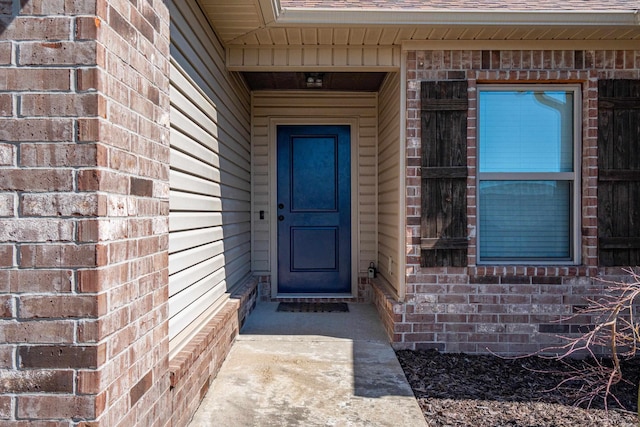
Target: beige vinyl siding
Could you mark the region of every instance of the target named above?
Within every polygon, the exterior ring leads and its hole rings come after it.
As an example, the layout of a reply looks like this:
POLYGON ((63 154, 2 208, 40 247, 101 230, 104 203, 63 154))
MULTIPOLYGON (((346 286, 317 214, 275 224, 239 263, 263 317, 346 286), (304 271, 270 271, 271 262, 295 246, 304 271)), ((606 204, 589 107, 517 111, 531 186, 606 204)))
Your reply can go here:
POLYGON ((170 121, 171 125, 169 271, 169 325, 170 347, 172 355, 197 332, 200 325, 213 316, 230 289, 243 280, 250 272, 250 205, 251 201, 250 166, 250 95, 237 76, 228 73, 224 66, 224 52, 194 0, 170 2, 171 20, 170 121))
POLYGON ((253 230, 253 250, 252 255, 253 271, 259 274, 270 274, 271 258, 271 233, 270 214, 275 202, 275 188, 271 188, 271 173, 275 171, 275 167, 270 156, 270 144, 275 142, 269 132, 271 119, 292 120, 297 124, 313 124, 315 120, 327 120, 339 123, 343 120, 356 120, 360 127, 356 131, 358 145, 357 176, 351 178, 358 181, 358 196, 357 217, 351 226, 358 232, 357 239, 359 248, 358 259, 358 272, 365 273, 371 261, 375 261, 377 256, 377 189, 377 93, 305 92, 254 92, 252 106, 252 156, 254 207, 254 212, 265 211, 265 220, 260 220, 254 215, 253 230))
POLYGON ((400 280, 400 272, 398 268, 398 263, 402 254, 400 248, 400 197, 402 197, 400 179, 400 78, 398 73, 389 73, 379 93, 378 182, 378 252, 379 272, 394 288, 399 294, 400 280))

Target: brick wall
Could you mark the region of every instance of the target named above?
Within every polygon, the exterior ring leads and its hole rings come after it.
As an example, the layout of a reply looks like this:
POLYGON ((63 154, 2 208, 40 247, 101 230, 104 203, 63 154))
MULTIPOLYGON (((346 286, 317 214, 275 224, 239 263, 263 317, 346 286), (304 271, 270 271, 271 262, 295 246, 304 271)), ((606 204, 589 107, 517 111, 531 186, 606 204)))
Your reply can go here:
POLYGON ((0 243, 0 301, 2 305, 0 325, 0 420, 50 421, 52 426, 74 425, 86 419, 93 425, 160 425, 170 419, 167 322, 168 137, 168 12, 162 1, 142 0, 136 2, 71 0, 32 0, 28 2, 0 1, 0 15, 8 25, 0 34, 0 71, 3 77, 0 89, 0 243))
POLYGON ((553 333, 575 333, 578 323, 589 323, 585 318, 562 322, 557 321, 573 313, 576 305, 584 305, 584 296, 597 294, 603 284, 592 279, 600 275, 617 276, 621 271, 599 269, 597 264, 597 81, 602 78, 640 78, 640 51, 535 51, 411 51, 407 57, 407 172, 406 189, 407 211, 407 290, 406 303, 399 306, 386 304, 388 315, 398 319, 389 330, 397 348, 437 348, 444 351, 478 353, 492 351, 508 354, 519 354, 535 351, 558 342, 553 333), (426 80, 449 80, 465 79, 469 82, 467 215, 469 231, 476 228, 476 85, 480 82, 519 82, 580 83, 582 87, 583 107, 582 116, 582 248, 582 264, 578 266, 477 266, 475 233, 469 232, 468 268, 421 268, 420 263, 420 161, 421 153, 420 130, 420 82, 426 80))

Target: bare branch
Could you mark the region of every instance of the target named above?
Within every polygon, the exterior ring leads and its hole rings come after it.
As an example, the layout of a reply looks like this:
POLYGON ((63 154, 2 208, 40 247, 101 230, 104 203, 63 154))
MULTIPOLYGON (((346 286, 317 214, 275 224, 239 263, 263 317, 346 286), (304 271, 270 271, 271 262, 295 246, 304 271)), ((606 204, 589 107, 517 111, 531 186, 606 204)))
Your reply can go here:
MULTIPOLYGON (((563 392, 574 400, 575 404, 590 407, 595 400, 602 399, 606 410, 610 400, 625 408, 615 395, 613 387, 621 381, 631 383, 622 376, 621 361, 636 358, 640 344, 640 323, 635 311, 639 309, 640 295, 640 276, 632 269, 627 269, 630 281, 620 282, 600 280, 604 285, 600 296, 593 298, 586 298, 587 306, 579 309, 571 315, 561 318, 558 322, 570 322, 583 315, 593 320, 585 332, 578 336, 556 336, 564 341, 563 345, 545 348, 533 354, 561 361, 567 369, 561 372, 555 371, 550 373, 559 375, 561 379, 554 389, 563 392), (584 354, 589 362, 584 362, 579 366, 564 361, 584 354), (612 366, 605 363, 602 356, 608 356, 612 366), (576 389, 576 383, 581 384, 576 389)), ((638 400, 640 406, 640 390, 638 400)))

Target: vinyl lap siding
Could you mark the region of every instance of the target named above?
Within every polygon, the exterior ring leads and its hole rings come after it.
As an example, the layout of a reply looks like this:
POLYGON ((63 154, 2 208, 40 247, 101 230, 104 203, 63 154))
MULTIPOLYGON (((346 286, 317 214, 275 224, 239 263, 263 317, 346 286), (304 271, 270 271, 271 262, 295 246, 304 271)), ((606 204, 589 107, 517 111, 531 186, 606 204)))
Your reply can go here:
POLYGON ((248 91, 235 76, 226 72, 223 63, 224 53, 197 4, 191 1, 171 2, 171 68, 170 73, 171 123, 169 273, 169 333, 172 354, 197 332, 200 326, 213 315, 228 291, 250 273, 250 202, 251 198, 250 171, 250 99, 248 91))
POLYGON ((379 272, 393 287, 398 294, 400 283, 400 272, 398 268, 398 261, 402 255, 399 238, 400 228, 400 199, 402 195, 400 181, 400 78, 398 73, 390 73, 379 93, 379 134, 378 157, 378 268, 379 272))
POLYGON ((370 93, 341 93, 261 92, 253 92, 253 145, 252 150, 254 197, 254 212, 265 210, 265 220, 254 219, 253 254, 253 270, 258 274, 269 274, 271 258, 270 247, 270 226, 269 221, 272 202, 275 198, 270 187, 270 172, 276 168, 270 164, 269 149, 269 126, 271 118, 308 119, 309 124, 313 123, 313 119, 330 118, 358 118, 359 124, 358 131, 358 195, 359 199, 358 218, 351 227, 359 227, 358 236, 359 247, 358 262, 358 271, 363 274, 371 261, 375 261, 377 256, 377 200, 376 196, 377 176, 377 95, 370 93))

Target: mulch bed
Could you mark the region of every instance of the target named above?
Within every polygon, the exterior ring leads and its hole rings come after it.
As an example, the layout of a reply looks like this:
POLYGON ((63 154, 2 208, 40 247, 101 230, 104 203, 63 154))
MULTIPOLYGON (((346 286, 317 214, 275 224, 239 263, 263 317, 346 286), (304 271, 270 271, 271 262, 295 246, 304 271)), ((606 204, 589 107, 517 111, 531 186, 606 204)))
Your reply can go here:
MULTIPOLYGON (((592 401, 590 409, 585 404, 575 407, 576 393, 583 384, 576 382, 568 383, 564 390, 556 390, 563 377, 553 372, 566 372, 570 369, 561 362, 534 356, 524 358, 508 359, 487 355, 443 354, 436 351, 413 351, 403 350, 396 353, 423 412, 429 426, 438 427, 508 427, 573 427, 577 426, 612 427, 635 427, 639 425, 636 417, 638 385, 640 374, 640 360, 636 359, 622 364, 623 376, 632 383, 619 382, 613 391, 626 410, 620 408, 615 401, 609 400, 607 412, 602 397, 592 401)), ((571 365, 583 363, 579 361, 570 361, 571 365)))

